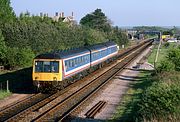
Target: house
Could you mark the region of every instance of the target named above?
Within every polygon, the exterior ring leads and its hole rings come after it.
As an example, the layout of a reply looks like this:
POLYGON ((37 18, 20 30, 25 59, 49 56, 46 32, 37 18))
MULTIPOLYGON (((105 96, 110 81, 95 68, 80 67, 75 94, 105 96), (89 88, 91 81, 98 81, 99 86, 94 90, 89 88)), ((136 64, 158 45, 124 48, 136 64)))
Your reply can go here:
POLYGON ((73 24, 75 23, 74 16, 74 14, 73 11, 71 16, 66 16, 65 18, 64 13, 65 12, 60 13, 56 12, 54 17, 52 19, 57 22, 60 21, 73 24))

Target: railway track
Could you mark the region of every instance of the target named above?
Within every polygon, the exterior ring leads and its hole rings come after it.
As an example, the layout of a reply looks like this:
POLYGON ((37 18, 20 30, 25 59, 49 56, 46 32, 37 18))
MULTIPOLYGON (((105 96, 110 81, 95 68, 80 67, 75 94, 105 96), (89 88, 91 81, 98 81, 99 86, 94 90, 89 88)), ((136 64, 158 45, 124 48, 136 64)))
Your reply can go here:
POLYGON ((22 102, 27 100, 28 99, 33 97, 34 96, 36 95, 34 94, 31 95, 23 99, 13 103, 7 105, 2 107, 0 110, 0 112, 1 112, 7 109, 17 105, 18 104, 22 102))
POLYGON ((29 102, 17 103, 20 105, 15 105, 14 107, 10 107, 6 110, 0 111, 0 121, 10 121, 8 122, 15 121, 20 121, 18 120, 25 121, 60 121, 67 117, 70 113, 78 107, 90 97, 94 94, 100 89, 119 72, 132 60, 145 48, 149 45, 149 42, 142 47, 140 47, 144 44, 141 44, 135 48, 129 50, 118 56, 122 58, 117 61, 118 63, 109 70, 106 72, 102 74, 92 81, 87 84, 83 87, 78 89, 76 92, 69 93, 67 89, 63 90, 63 91, 52 94, 44 95, 46 94, 38 94, 43 96, 45 97, 36 97, 29 102), (23 107, 17 107, 21 105, 23 107), (7 113, 12 113, 10 114, 7 113))
POLYGON ((5 121, 9 118, 17 114, 31 106, 32 106, 42 100, 50 96, 47 94, 43 94, 39 93, 39 94, 32 95, 25 99, 23 99, 23 100, 9 106, 8 106, 0 111, 0 121, 5 121))

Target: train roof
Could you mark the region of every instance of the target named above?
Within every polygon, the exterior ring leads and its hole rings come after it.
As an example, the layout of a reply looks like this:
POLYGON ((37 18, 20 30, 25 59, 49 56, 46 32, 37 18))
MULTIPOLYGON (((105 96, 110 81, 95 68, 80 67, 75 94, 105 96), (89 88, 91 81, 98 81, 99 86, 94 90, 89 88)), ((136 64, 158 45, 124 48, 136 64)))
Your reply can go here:
POLYGON ((98 45, 88 46, 87 48, 92 51, 99 50, 106 48, 108 47, 102 44, 96 44, 98 45))
POLYGON ((68 58, 73 56, 82 54, 86 53, 90 53, 88 49, 84 48, 79 48, 75 49, 67 50, 63 51, 59 50, 60 51, 55 51, 47 53, 41 54, 35 57, 35 59, 61 59, 68 58))
POLYGON ((103 44, 109 47, 109 46, 118 45, 114 42, 112 41, 108 41, 104 43, 103 44))
POLYGON ((90 53, 90 49, 92 51, 102 50, 100 49, 108 48, 108 46, 112 46, 117 44, 111 41, 109 41, 107 42, 103 43, 90 46, 85 47, 83 48, 79 48, 68 50, 63 51, 61 50, 50 52, 42 54, 39 55, 34 58, 37 59, 63 59, 78 55, 86 53, 90 53))

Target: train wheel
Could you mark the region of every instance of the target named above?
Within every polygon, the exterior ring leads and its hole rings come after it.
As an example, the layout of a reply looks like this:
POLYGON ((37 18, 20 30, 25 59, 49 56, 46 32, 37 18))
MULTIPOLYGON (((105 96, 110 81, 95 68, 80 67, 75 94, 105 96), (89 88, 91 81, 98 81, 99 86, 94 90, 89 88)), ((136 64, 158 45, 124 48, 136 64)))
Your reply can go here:
POLYGON ((57 85, 58 90, 63 90, 64 88, 64 84, 62 82, 58 82, 58 87, 57 85))
POLYGON ((63 87, 65 88, 70 84, 66 81, 67 80, 63 81, 63 87))

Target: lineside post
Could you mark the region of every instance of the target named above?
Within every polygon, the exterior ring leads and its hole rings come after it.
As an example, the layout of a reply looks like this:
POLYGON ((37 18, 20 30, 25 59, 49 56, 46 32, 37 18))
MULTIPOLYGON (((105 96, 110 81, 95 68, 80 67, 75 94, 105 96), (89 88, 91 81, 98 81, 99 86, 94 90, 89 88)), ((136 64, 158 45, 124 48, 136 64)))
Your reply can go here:
POLYGON ((157 74, 157 69, 156 64, 158 59, 160 47, 161 47, 161 38, 160 40, 157 51, 155 60, 154 61, 154 67, 157 74))
POLYGON ((7 79, 7 92, 9 92, 9 81, 7 79))

